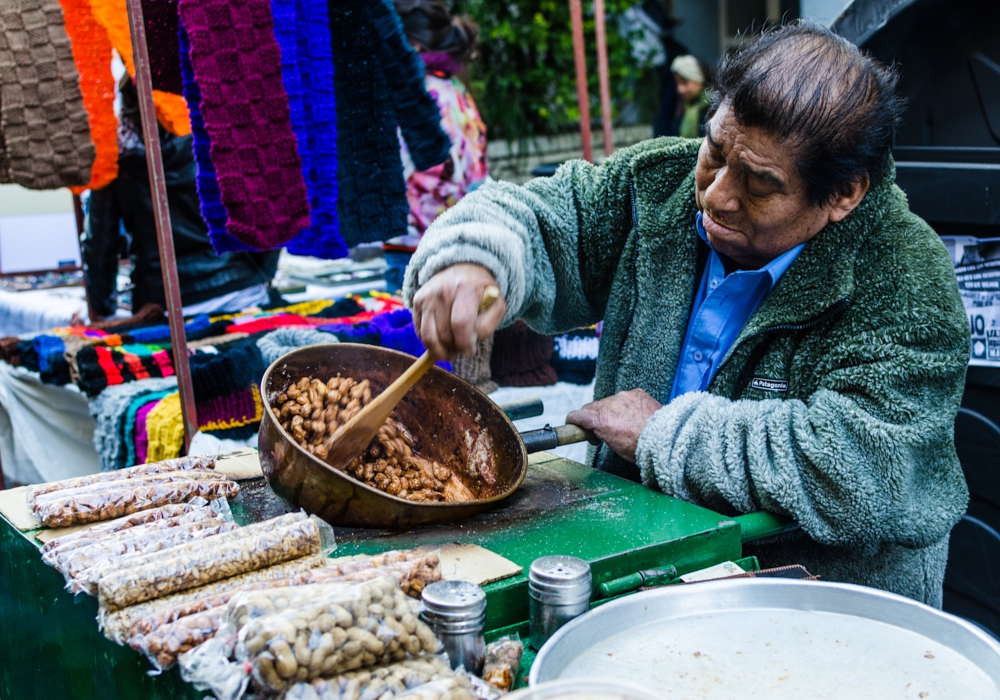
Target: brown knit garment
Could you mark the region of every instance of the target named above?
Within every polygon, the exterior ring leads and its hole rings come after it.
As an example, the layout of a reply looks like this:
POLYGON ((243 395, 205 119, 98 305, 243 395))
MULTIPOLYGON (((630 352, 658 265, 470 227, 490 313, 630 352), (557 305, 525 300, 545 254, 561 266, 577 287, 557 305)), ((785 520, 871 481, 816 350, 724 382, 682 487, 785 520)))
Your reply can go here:
POLYGON ((550 363, 554 348, 553 336, 544 336, 534 331, 521 319, 513 324, 496 332, 492 351, 491 364, 493 379, 501 386, 543 386, 555 384, 558 380, 558 375, 550 363))
POLYGON ((21 338, 14 336, 0 338, 0 360, 1 360, 13 366, 21 366, 21 358, 17 348, 21 338))
POLYGON ((1 0, 0 5, 0 124, 11 181, 31 189, 53 189, 65 186, 85 186, 90 180, 95 148, 90 136, 88 116, 83 103, 70 41, 65 29, 59 0, 1 0))
POLYGON ((127 317, 113 317, 106 320, 90 323, 88 327, 99 330, 114 331, 118 329, 151 325, 164 321, 165 309, 156 303, 146 303, 137 313, 127 317))
POLYGON ((499 386, 491 379, 491 358, 494 341, 493 335, 478 341, 475 354, 470 357, 460 355, 452 361, 453 371, 455 375, 477 387, 482 392, 488 394, 496 390, 499 386))

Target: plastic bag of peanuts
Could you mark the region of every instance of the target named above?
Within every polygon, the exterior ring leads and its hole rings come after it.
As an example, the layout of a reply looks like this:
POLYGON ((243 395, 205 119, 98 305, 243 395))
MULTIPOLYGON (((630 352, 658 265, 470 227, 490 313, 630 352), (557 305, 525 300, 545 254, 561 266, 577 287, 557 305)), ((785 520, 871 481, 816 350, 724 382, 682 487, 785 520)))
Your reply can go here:
POLYGON ((164 553, 144 554, 128 560, 126 565, 105 564, 96 572, 99 603, 102 608, 111 611, 306 556, 330 552, 335 546, 333 531, 327 523, 303 513, 292 513, 193 542, 179 545, 164 553))
POLYGON ((409 691, 433 682, 451 678, 456 674, 445 656, 422 656, 366 670, 347 672, 334 677, 296 683, 280 696, 277 700, 358 700, 370 698, 381 700, 393 700, 409 691))
POLYGON ((182 655, 179 660, 182 677, 200 690, 211 689, 219 700, 234 700, 242 694, 251 678, 264 693, 282 693, 298 683, 402 661, 408 658, 439 653, 441 644, 429 627, 419 619, 419 602, 405 596, 394 579, 382 578, 358 584, 319 584, 250 592, 233 597, 228 604, 226 623, 213 640, 182 655), (233 646, 236 664, 222 661, 233 646))
POLYGON ((140 556, 157 552, 167 557, 171 548, 238 529, 227 507, 208 508, 150 524, 156 526, 149 529, 139 527, 108 536, 88 546, 74 549, 56 557, 53 566, 63 574, 67 582, 67 589, 74 593, 84 592, 97 596, 97 581, 102 570, 107 566, 127 566, 128 562, 140 556), (216 514, 211 517, 204 517, 208 514, 216 514))
POLYGON ((30 486, 26 496, 29 506, 39 497, 50 493, 110 482, 117 482, 143 476, 156 475, 174 472, 214 470, 215 457, 201 457, 184 457, 139 465, 133 467, 30 486))

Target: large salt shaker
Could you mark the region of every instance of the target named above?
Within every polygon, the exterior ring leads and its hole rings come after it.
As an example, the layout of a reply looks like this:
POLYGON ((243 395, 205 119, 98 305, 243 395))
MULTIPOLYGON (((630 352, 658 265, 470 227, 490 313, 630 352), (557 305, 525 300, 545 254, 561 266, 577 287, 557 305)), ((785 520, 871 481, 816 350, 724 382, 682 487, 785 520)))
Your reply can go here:
POLYGON ((592 589, 592 578, 589 564, 576 556, 544 556, 532 562, 529 573, 529 621, 531 646, 537 650, 563 625, 588 610, 592 589))
POLYGON ((453 669, 463 665, 466 671, 478 675, 482 672, 485 655, 485 640, 484 636, 487 604, 485 593, 481 587, 473 583, 460 581, 438 581, 427 586, 422 590, 423 611, 420 615, 442 642, 453 669))

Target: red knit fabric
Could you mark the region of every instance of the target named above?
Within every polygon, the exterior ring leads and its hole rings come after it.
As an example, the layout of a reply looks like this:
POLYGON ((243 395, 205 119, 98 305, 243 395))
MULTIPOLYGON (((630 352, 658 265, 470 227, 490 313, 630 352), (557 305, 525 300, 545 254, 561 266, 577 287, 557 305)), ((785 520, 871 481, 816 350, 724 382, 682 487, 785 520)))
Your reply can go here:
POLYGON ((190 58, 202 98, 201 111, 211 143, 211 155, 224 204, 228 212, 228 232, 244 243, 258 249, 274 248, 288 241, 310 223, 307 192, 289 112, 288 97, 282 82, 280 49, 275 38, 269 0, 179 0, 180 16, 190 40, 190 58))

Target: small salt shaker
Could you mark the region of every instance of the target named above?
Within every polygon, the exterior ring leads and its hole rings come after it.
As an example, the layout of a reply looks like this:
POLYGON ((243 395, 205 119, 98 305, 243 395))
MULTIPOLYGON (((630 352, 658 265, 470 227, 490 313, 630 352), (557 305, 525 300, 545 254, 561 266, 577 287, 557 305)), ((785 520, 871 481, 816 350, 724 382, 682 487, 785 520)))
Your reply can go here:
POLYGON ((472 583, 460 581, 438 581, 425 587, 422 592, 423 610, 421 617, 430 627, 443 644, 453 669, 463 665, 466 671, 478 675, 482 672, 485 656, 485 641, 484 637, 487 599, 482 587, 472 583))
POLYGON ((556 555, 538 558, 531 565, 529 573, 529 622, 531 646, 537 650, 561 627, 571 620, 587 611, 592 593, 592 579, 590 565, 578 557, 556 555))

